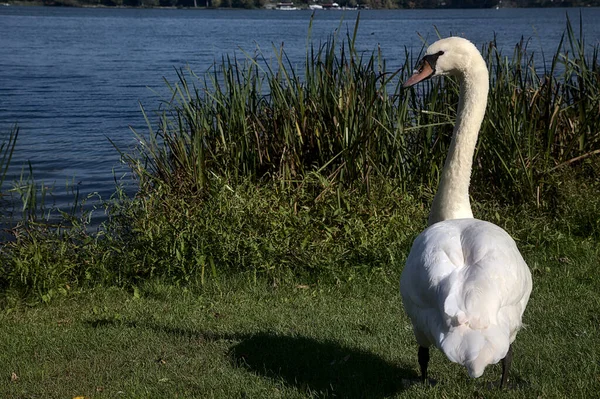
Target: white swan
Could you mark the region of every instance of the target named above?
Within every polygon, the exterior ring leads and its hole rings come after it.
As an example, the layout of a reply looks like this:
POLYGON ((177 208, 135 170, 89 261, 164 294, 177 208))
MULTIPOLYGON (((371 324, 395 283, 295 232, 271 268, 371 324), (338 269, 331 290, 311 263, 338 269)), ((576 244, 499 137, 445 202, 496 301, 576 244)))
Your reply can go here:
POLYGON ((506 231, 491 223, 473 218, 468 192, 475 145, 486 107, 489 84, 487 67, 477 48, 466 39, 451 37, 436 42, 428 48, 414 75, 404 83, 405 88, 433 76, 454 75, 460 83, 460 96, 457 119, 449 151, 429 217, 429 227, 415 239, 401 277, 400 288, 405 309, 412 322, 415 336, 419 346, 418 357, 422 379, 426 382, 430 346, 435 345, 452 361, 465 366, 470 376, 476 378, 482 375, 486 366, 502 360, 503 369, 500 386, 506 385, 512 356, 511 345, 522 323, 522 317, 532 289, 531 274, 514 241, 506 231))

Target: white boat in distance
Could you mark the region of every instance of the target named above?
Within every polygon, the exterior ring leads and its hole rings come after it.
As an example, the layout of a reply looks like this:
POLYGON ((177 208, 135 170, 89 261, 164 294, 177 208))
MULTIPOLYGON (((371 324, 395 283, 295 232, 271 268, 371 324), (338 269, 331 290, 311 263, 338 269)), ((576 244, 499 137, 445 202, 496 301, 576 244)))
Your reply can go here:
POLYGON ((296 10, 300 10, 300 8, 296 7, 293 3, 289 2, 291 3, 277 3, 275 9, 278 10, 291 11, 296 10))

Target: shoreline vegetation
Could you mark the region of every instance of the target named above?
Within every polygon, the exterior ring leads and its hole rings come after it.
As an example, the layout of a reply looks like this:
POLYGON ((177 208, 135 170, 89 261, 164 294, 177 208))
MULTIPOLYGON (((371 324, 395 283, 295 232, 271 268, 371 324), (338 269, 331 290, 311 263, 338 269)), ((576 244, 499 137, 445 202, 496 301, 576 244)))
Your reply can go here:
MULTIPOLYGON (((140 186, 135 198, 127 198, 120 188, 97 212, 106 212, 107 220, 96 233, 88 231, 90 213, 79 211, 77 196, 70 211, 44 209, 47 188, 37 185, 32 171, 4 191, 22 202, 22 218, 16 226, 6 232, 10 238, 0 243, 0 302, 6 304, 23 299, 46 302, 76 289, 99 285, 135 286, 141 281, 158 278, 176 284, 203 286, 205 282, 224 274, 248 273, 269 279, 305 277, 312 281, 344 279, 356 273, 398 273, 413 238, 423 225, 450 143, 459 88, 452 78, 428 81, 420 92, 400 88, 421 55, 406 52, 402 68, 389 72, 381 50, 359 53, 355 47, 358 18, 354 32, 337 33, 320 45, 308 44, 303 70, 293 69, 283 49, 276 50, 276 61, 261 55, 239 59, 226 56, 201 77, 182 69, 177 82, 166 82, 172 94, 156 112, 144 111, 148 131, 135 133, 139 146, 135 152, 121 154, 140 186)), ((471 189, 476 216, 496 222, 517 237, 525 247, 545 247, 544 229, 597 241, 600 236, 600 117, 600 81, 599 43, 587 46, 581 32, 577 36, 569 22, 550 65, 538 69, 524 39, 509 56, 501 53, 491 41, 481 49, 491 72, 490 97, 474 160, 471 189), (531 220, 519 231, 518 219, 531 220)), ((16 126, 3 144, 0 170, 6 170, 19 130, 16 126)))
MULTIPOLYGON (((471 191, 474 216, 493 222, 511 233, 533 274, 534 288, 515 347, 510 390, 489 389, 500 365, 491 366, 481 379, 468 379, 463 369, 433 350, 430 374, 441 383, 429 387, 418 383, 417 347, 398 292, 400 274, 413 239, 422 231, 450 142, 459 90, 453 78, 426 81, 418 91, 400 88, 422 54, 407 52, 402 69, 389 72, 383 53, 356 51, 356 31, 333 35, 324 43, 308 45, 303 69, 294 69, 281 48, 274 57, 223 58, 204 76, 182 69, 176 82, 166 82, 172 93, 156 111, 144 111, 148 128, 134 133, 140 144, 136 152, 122 153, 140 187, 134 198, 119 190, 95 212, 105 212, 108 220, 96 231, 89 231, 90 212, 43 209, 44 188, 34 181, 35 169, 17 183, 4 182, 0 192, 21 200, 23 215, 0 247, 0 397, 175 398, 288 398, 571 397, 594 397, 600 389, 599 367, 600 247, 600 43, 586 44, 582 33, 575 34, 569 22, 549 65, 538 69, 524 39, 509 55, 498 52, 493 39, 481 48, 491 74, 489 102, 474 160, 471 191)), ((0 137, 0 177, 10 161, 20 131, 16 127, 0 137)))
POLYGON ((90 8, 148 8, 209 9, 230 8, 259 9, 263 8, 272 9, 278 8, 299 10, 320 9, 330 10, 341 9, 431 9, 506 8, 584 7, 600 7, 600 0, 488 0, 481 1, 471 0, 342 0, 335 1, 323 0, 302 0, 277 2, 266 0, 4 0, 0 5, 31 6, 79 7, 90 8))

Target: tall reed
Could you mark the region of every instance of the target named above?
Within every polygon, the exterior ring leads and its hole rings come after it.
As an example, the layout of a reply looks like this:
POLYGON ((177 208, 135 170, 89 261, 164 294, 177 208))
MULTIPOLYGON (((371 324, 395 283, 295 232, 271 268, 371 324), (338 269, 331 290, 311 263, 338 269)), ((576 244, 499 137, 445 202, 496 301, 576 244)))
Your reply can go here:
POLYGON ((596 89, 600 84, 600 68, 598 62, 598 43, 591 48, 591 57, 587 54, 582 30, 576 35, 568 19, 567 27, 549 66, 538 67, 534 61, 534 57, 527 49, 527 42, 521 41, 515 48, 512 59, 503 56, 492 43, 486 55, 492 71, 490 100, 482 132, 477 172, 479 178, 491 182, 492 186, 512 197, 539 198, 555 173, 574 168, 580 170, 591 166, 597 178, 600 149, 600 95, 596 89), (591 161, 592 165, 584 165, 585 161, 591 161))
MULTIPOLYGON (((435 187, 445 158, 456 113, 458 86, 453 79, 429 81, 419 92, 401 89, 400 83, 408 77, 417 58, 405 49, 405 63, 390 72, 379 49, 370 53, 359 52, 356 47, 357 19, 354 31, 341 38, 336 34, 320 45, 310 44, 307 49, 304 68, 301 72, 294 68, 283 49, 275 49, 277 63, 271 65, 262 54, 244 59, 225 57, 205 76, 199 77, 190 71, 180 71, 177 82, 169 85, 172 94, 155 121, 148 118, 149 135, 137 134, 142 144, 139 153, 126 156, 140 176, 142 187, 151 190, 159 186, 180 193, 197 194, 205 191, 212 174, 234 180, 250 178, 256 181, 271 179, 285 186, 305 185, 308 177, 316 175, 328 185, 368 190, 373 179, 393 179, 405 190, 420 186, 435 187)), ((538 200, 554 172, 579 166, 583 160, 597 160, 600 142, 598 45, 586 48, 582 32, 577 36, 568 20, 565 33, 549 66, 539 72, 525 41, 518 44, 510 58, 499 52, 494 39, 482 51, 491 72, 490 100, 474 164, 474 182, 484 187, 482 195, 492 194, 506 200, 538 200)))
POLYGON ((8 134, 6 138, 2 138, 0 142, 0 197, 3 191, 2 189, 14 151, 18 136, 19 132, 19 128, 15 125, 8 134))

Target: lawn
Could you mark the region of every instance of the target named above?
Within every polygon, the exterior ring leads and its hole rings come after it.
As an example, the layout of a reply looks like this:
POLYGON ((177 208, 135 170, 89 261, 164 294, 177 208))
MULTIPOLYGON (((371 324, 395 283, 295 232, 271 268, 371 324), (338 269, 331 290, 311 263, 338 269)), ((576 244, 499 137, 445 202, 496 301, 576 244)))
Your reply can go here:
POLYGON ((30 308, 21 305, 0 314, 0 396, 8 398, 70 398, 80 396, 91 398, 213 398, 398 397, 579 397, 594 397, 600 390, 599 326, 600 282, 597 272, 600 250, 594 240, 558 235, 545 238, 545 247, 523 251, 534 274, 534 290, 525 317, 526 328, 517 336, 511 380, 514 388, 505 392, 489 387, 500 375, 500 365, 490 366, 479 380, 470 379, 463 368, 451 363, 437 350, 432 352, 430 375, 439 382, 431 388, 414 383, 418 375, 416 349, 409 321, 403 311, 398 289, 399 266, 391 271, 358 276, 350 281, 307 285, 300 281, 265 281, 239 275, 213 282, 200 289, 184 289, 158 282, 147 283, 133 292, 116 288, 99 288, 30 308))

